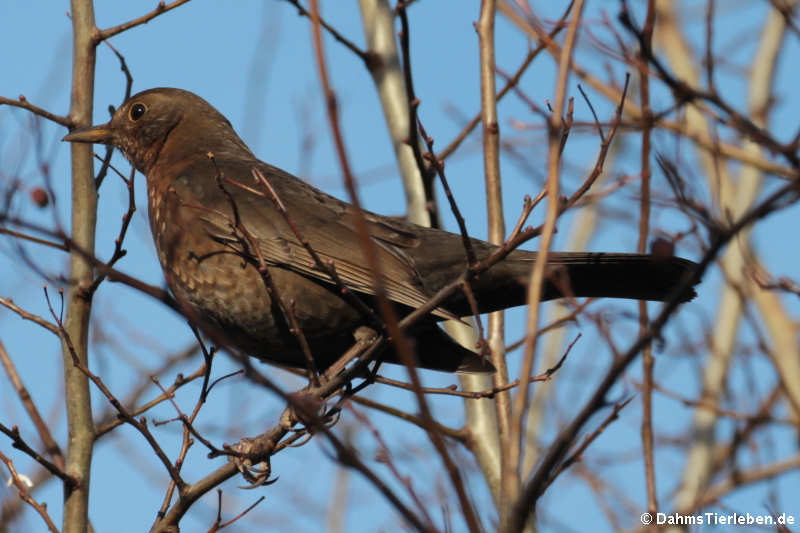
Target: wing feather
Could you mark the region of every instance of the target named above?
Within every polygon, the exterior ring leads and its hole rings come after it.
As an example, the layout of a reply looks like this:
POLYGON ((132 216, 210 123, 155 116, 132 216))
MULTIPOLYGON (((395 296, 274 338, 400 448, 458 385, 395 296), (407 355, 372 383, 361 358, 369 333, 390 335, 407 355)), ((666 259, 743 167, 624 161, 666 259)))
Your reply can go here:
MULTIPOLYGON (((212 238, 243 251, 235 232, 231 200, 235 203, 243 225, 256 240, 259 252, 269 264, 286 268, 327 283, 334 283, 331 278, 317 267, 311 255, 299 241, 281 213, 277 210, 266 187, 252 177, 251 169, 256 166, 267 178, 303 237, 323 262, 332 261, 338 275, 346 286, 355 292, 374 295, 373 275, 360 248, 352 245, 358 242, 356 219, 352 206, 313 188, 281 170, 256 160, 249 162, 216 160, 223 176, 222 184, 227 194, 219 187, 200 187, 198 179, 215 179, 216 172, 211 164, 199 163, 202 167, 186 169, 173 183, 172 188, 182 200, 183 204, 190 207, 194 203, 212 207, 197 213, 197 219, 212 238)), ((419 246, 419 239, 410 227, 403 223, 365 211, 369 231, 377 250, 383 273, 382 280, 389 299, 412 308, 422 306, 431 296, 424 291, 423 285, 410 257, 402 250, 419 246)), ((440 307, 432 313, 447 318, 458 318, 440 307)))

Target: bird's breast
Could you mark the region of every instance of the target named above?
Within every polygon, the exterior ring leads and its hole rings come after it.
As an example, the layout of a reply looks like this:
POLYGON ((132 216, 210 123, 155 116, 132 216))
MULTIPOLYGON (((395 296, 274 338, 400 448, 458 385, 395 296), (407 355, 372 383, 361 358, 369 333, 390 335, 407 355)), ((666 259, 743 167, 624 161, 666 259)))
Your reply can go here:
MULTIPOLYGON (((149 194, 150 221, 158 256, 170 290, 181 303, 189 306, 202 329, 210 333, 222 333, 227 342, 246 353, 281 362, 302 362, 298 342, 287 326, 286 320, 278 306, 274 305, 264 279, 253 264, 238 251, 211 237, 206 231, 197 209, 180 202, 170 201, 157 192, 149 194)), ((284 268, 270 267, 269 272, 282 300, 291 308, 310 344, 325 347, 331 335, 349 337, 349 331, 361 322, 361 315, 338 295, 334 289, 284 268)))
POLYGON ((197 207, 188 206, 167 189, 160 190, 156 187, 148 187, 150 224, 158 257, 170 289, 178 300, 189 307, 203 323, 204 328, 215 327, 229 331, 237 330, 230 340, 236 346, 242 348, 257 341, 262 342, 277 335, 276 323, 271 310, 271 301, 258 272, 237 253, 210 238, 198 217, 197 207))

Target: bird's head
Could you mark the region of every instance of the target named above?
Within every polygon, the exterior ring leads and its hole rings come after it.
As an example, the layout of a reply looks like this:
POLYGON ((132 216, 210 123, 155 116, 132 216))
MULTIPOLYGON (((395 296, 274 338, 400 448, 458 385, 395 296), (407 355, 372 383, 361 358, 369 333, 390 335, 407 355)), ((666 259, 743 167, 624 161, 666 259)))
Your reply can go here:
POLYGON ((74 130, 63 138, 63 141, 105 144, 119 148, 139 171, 146 175, 157 162, 162 162, 166 155, 161 153, 168 144, 169 158, 183 158, 195 155, 230 150, 232 143, 236 149, 249 150, 234 132, 228 120, 212 106, 200 97, 188 91, 171 88, 153 88, 132 96, 118 108, 108 123, 74 130))

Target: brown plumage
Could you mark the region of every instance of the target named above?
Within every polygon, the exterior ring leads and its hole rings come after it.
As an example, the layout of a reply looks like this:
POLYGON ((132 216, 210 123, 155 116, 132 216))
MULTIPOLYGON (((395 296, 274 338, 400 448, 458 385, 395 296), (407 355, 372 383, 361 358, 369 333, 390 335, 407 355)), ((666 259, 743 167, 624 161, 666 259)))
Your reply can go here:
MULTIPOLYGON (((246 353, 271 362, 302 367, 305 363, 296 338, 291 334, 280 311, 271 301, 257 267, 259 254, 266 263, 284 302, 295 301, 293 311, 320 367, 331 364, 353 341, 353 331, 365 322, 363 315, 342 297, 326 273, 321 272, 274 205, 263 184, 251 174, 257 168, 269 181, 302 234, 323 261, 333 260, 341 281, 369 305, 374 305, 372 276, 359 244, 353 207, 310 186, 290 174, 257 159, 235 132, 227 119, 199 96, 179 89, 157 88, 134 95, 118 109, 109 123, 75 131, 63 138, 67 141, 117 145, 147 180, 150 222, 158 255, 171 291, 199 326, 246 353), (234 204, 243 229, 252 237, 251 250, 234 227, 234 204), (220 173, 224 187, 217 184, 220 173)), ((401 315, 419 306, 464 270, 466 262, 461 237, 364 211, 383 270, 385 289, 401 315)), ((574 295, 656 300, 666 300, 696 266, 687 259, 638 254, 552 253, 548 255, 548 279, 543 299, 559 298, 565 286, 574 295)), ((446 371, 486 371, 476 355, 455 343, 435 324, 444 317, 468 315, 472 312, 460 291, 412 329, 419 366, 446 371)), ((517 250, 474 281, 473 288, 481 313, 525 304, 527 277, 537 253, 517 250)), ((486 257, 495 247, 483 241, 472 240, 478 259, 486 257)), ((678 296, 684 301, 693 298, 693 289, 678 296)))

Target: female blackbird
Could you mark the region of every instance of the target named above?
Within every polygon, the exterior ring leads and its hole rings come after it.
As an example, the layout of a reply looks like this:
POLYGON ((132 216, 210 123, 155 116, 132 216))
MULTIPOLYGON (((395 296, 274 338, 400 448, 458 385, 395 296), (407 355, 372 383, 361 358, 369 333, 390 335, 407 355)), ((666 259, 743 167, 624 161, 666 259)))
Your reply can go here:
MULTIPOLYGON (((325 264, 331 261, 342 283, 369 306, 375 306, 373 275, 365 259, 356 226, 355 208, 310 186, 294 176, 257 159, 233 129, 229 121, 207 102, 191 92, 172 88, 155 88, 132 96, 115 113, 110 123, 73 131, 64 141, 109 144, 118 147, 147 179, 150 223, 158 255, 169 287, 190 318, 214 338, 259 359, 302 368, 306 360, 257 267, 265 265, 281 298, 290 305, 319 367, 330 365, 352 342, 353 331, 369 322, 324 269, 320 269, 275 205, 257 169, 274 190, 302 236, 325 264)), ((380 262, 385 290, 401 316, 422 305, 435 293, 466 270, 466 257, 461 236, 364 211, 372 241, 380 262)), ((687 259, 640 254, 549 253, 544 300, 567 295, 662 300, 674 297, 689 301, 695 294, 691 288, 678 295, 672 294, 697 266, 687 259)), ((436 324, 439 320, 471 314, 470 306, 459 290, 408 332, 415 341, 418 366, 445 371, 479 372, 492 370, 475 354, 457 345, 436 324)), ((527 278, 537 252, 517 250, 472 281, 471 286, 481 314, 525 303, 527 278)), ((474 238, 471 243, 479 260, 487 257, 497 247, 474 238)))

